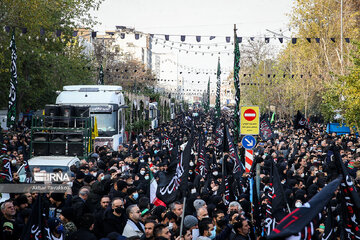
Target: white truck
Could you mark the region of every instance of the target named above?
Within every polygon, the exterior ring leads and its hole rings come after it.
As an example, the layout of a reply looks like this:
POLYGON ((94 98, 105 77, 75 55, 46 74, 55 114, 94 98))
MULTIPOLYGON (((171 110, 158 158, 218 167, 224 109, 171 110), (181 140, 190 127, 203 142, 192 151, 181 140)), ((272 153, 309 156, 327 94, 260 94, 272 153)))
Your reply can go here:
POLYGON ((126 142, 125 127, 125 108, 127 108, 121 86, 109 85, 71 85, 63 87, 63 91, 59 92, 56 101, 56 105, 85 106, 90 106, 89 110, 90 114, 88 114, 96 119, 98 135, 95 139, 94 146, 101 146, 106 145, 110 147, 114 150, 117 150, 119 144, 126 142))

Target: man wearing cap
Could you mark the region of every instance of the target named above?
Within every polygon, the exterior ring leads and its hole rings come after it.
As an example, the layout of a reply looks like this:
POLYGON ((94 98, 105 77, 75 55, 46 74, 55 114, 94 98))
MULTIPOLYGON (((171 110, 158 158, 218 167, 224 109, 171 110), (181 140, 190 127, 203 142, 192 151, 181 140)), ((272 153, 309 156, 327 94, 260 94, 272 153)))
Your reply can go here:
POLYGON ((51 193, 50 196, 50 203, 48 215, 50 219, 51 218, 54 217, 59 218, 60 216, 61 210, 63 206, 64 208, 64 194, 62 193, 51 193))
POLYGON ((197 229, 198 227, 198 219, 195 217, 191 215, 187 215, 186 217, 185 215, 184 222, 184 226, 185 228, 190 230, 197 229))
POLYGON ((17 212, 16 215, 15 220, 20 228, 23 228, 25 224, 25 219, 22 213, 24 213, 23 211, 26 209, 28 209, 28 201, 25 195, 23 194, 21 195, 15 199, 14 203, 16 212, 17 212))
POLYGON ((129 207, 131 205, 137 204, 139 195, 135 187, 130 187, 129 189, 128 187, 127 193, 125 208, 129 207))
POLYGON ((64 233, 65 239, 68 239, 69 235, 78 230, 77 229, 77 228, 73 221, 74 217, 74 209, 70 207, 64 207, 61 212, 60 217, 59 217, 62 222, 64 225, 64 233))
POLYGON ((118 180, 114 185, 113 187, 110 191, 109 195, 111 199, 118 198, 126 199, 127 193, 128 186, 126 182, 122 180, 118 180))
POLYGON ((200 199, 196 199, 193 203, 193 205, 196 211, 197 211, 201 208, 203 208, 201 207, 207 208, 206 202, 204 200, 200 199))
POLYGON ((77 195, 80 189, 80 188, 84 186, 84 181, 83 183, 85 176, 85 175, 82 171, 78 171, 76 174, 76 178, 73 182, 72 191, 73 195, 77 195))
POLYGON ((91 214, 87 213, 83 215, 78 225, 79 227, 79 229, 75 232, 70 235, 69 240, 95 240, 97 239, 95 235, 91 232, 93 228, 94 224, 94 216, 91 214))
POLYGON ((59 218, 49 218, 49 220, 47 222, 50 232, 50 239, 62 240, 64 237, 63 232, 64 234, 64 228, 59 218))
POLYGON ((1 208, 2 216, 0 221, 1 233, 0 232, 2 239, 10 240, 15 239, 19 239, 21 232, 15 220, 16 211, 14 207, 13 202, 9 201, 2 203, 1 208))

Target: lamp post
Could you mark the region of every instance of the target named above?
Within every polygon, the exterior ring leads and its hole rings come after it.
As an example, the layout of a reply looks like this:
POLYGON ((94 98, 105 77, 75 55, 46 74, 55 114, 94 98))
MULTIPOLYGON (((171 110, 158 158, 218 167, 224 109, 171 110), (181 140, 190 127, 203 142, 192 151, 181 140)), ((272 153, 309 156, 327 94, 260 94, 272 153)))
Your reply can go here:
POLYGON ((341 37, 340 42, 341 54, 340 52, 341 69, 343 69, 343 0, 340 0, 341 9, 340 10, 340 15, 341 13, 340 20, 340 27, 341 37))

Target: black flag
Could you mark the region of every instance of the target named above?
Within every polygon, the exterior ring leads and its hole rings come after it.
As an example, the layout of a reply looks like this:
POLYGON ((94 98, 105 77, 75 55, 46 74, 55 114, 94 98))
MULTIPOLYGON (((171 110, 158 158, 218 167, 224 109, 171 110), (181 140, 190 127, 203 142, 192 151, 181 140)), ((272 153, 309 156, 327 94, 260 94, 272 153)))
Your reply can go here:
POLYGON ((103 66, 101 65, 99 72, 99 76, 97 84, 100 85, 104 85, 104 77, 103 66))
POLYGON ((324 235, 322 236, 322 240, 330 240, 335 239, 334 224, 334 218, 331 207, 329 205, 327 213, 328 211, 327 217, 324 223, 325 227, 324 235))
POLYGON ((360 199, 359 195, 356 191, 351 177, 341 158, 340 152, 336 149, 332 149, 333 155, 330 155, 330 159, 333 161, 335 160, 336 164, 338 167, 343 177, 340 188, 341 192, 342 199, 345 200, 341 202, 346 210, 341 212, 344 224, 345 232, 345 239, 360 239, 360 231, 359 227, 360 223, 360 199))
POLYGON ((292 236, 298 236, 298 239, 312 239, 308 237, 313 234, 318 224, 321 217, 321 212, 328 203, 332 197, 335 191, 340 184, 342 177, 341 176, 334 180, 326 186, 309 201, 304 204, 301 207, 297 208, 280 221, 280 223, 276 226, 268 237, 268 239, 277 239, 284 238, 292 236))
POLYGON ((296 116, 294 124, 295 124, 294 128, 298 129, 302 128, 307 129, 309 130, 310 128, 309 123, 306 118, 302 115, 300 111, 298 111, 296 116))
POLYGON ((226 206, 227 205, 230 203, 230 188, 228 178, 226 162, 223 158, 222 165, 223 172, 222 175, 222 180, 221 187, 220 191, 223 196, 223 202, 226 206))
POLYGON ((215 133, 215 146, 217 150, 217 152, 221 152, 221 151, 223 148, 224 133, 224 129, 221 125, 221 123, 218 119, 216 122, 215 133))
POLYGON ((33 182, 32 181, 32 173, 31 173, 29 165, 28 160, 29 159, 25 158, 25 166, 24 166, 26 174, 26 181, 24 182, 29 183, 33 182))
POLYGON ((138 134, 137 138, 138 148, 139 153, 140 152, 142 156, 145 155, 146 151, 145 153, 145 149, 143 145, 141 140, 140 139, 138 134))
POLYGON ((229 155, 230 159, 234 162, 233 174, 242 174, 242 168, 239 157, 237 151, 237 150, 234 144, 232 137, 229 132, 228 126, 227 125, 225 126, 226 132, 226 138, 227 142, 228 143, 224 142, 225 145, 228 144, 229 155))
POLYGON ((164 174, 160 176, 160 180, 158 186, 157 197, 168 205, 173 202, 177 199, 179 194, 185 197, 188 186, 189 165, 191 154, 191 150, 193 143, 193 131, 191 131, 191 135, 189 140, 186 145, 184 151, 180 154, 180 158, 177 164, 175 173, 171 176, 164 174))
POLYGON ((10 85, 9 98, 8 106, 7 121, 7 127, 11 129, 15 127, 16 123, 16 114, 17 94, 17 68, 16 64, 17 58, 16 50, 15 37, 15 29, 12 35, 10 46, 11 54, 11 69, 10 67, 11 75, 10 85))
POLYGON ((197 163, 196 168, 195 170, 197 175, 202 175, 200 176, 204 177, 206 176, 208 171, 207 164, 205 158, 205 150, 204 139, 205 137, 202 131, 199 136, 199 144, 198 159, 197 163))
POLYGON ((267 118, 263 118, 260 123, 260 135, 263 141, 265 141, 269 140, 273 138, 273 132, 270 124, 267 118))
POLYGON ((283 189, 281 183, 277 168, 272 158, 270 158, 271 163, 270 180, 270 184, 269 189, 267 193, 268 199, 265 216, 265 232, 268 236, 274 228, 277 223, 283 218, 285 214, 284 208, 286 203, 285 194, 283 189))
POLYGON ((25 230, 23 237, 20 239, 26 240, 30 240, 34 239, 38 240, 43 239, 51 239, 50 236, 49 229, 47 226, 44 210, 42 202, 42 198, 41 194, 38 194, 37 198, 32 208, 32 213, 28 222, 26 226, 26 232, 25 230))
POLYGON ((10 182, 13 180, 11 168, 11 159, 8 155, 4 154, 0 156, 0 182, 10 182))

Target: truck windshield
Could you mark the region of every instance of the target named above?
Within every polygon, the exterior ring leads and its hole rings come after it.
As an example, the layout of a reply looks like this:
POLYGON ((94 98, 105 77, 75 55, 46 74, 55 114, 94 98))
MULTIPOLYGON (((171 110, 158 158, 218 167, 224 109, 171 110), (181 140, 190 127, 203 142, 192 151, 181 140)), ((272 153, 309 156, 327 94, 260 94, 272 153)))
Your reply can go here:
POLYGON ((97 123, 98 132, 100 137, 107 137, 115 135, 117 131, 117 112, 103 112, 101 113, 92 113, 93 116, 96 117, 97 123))

